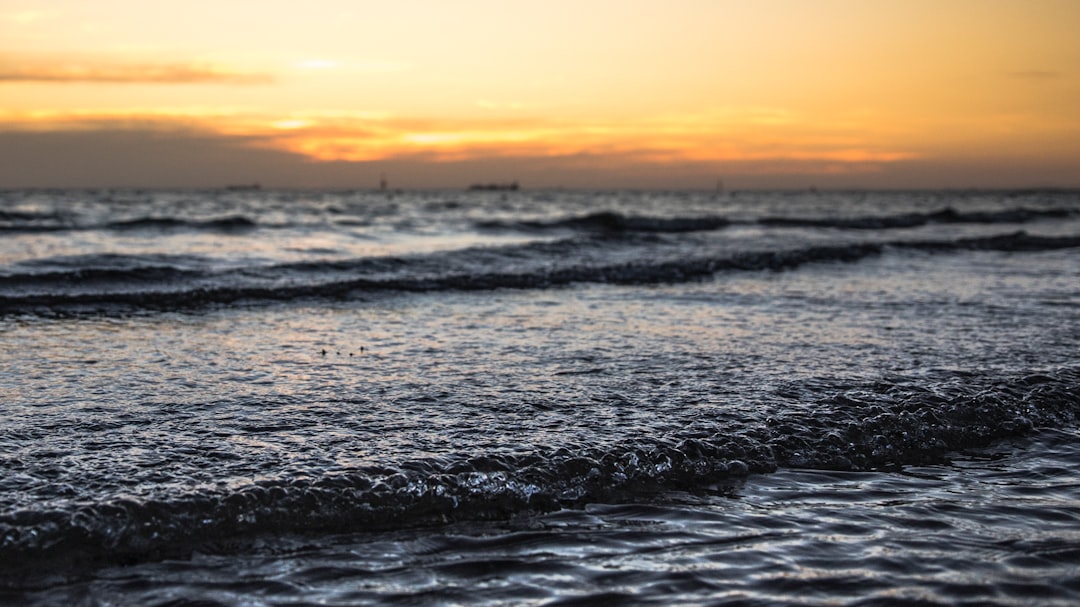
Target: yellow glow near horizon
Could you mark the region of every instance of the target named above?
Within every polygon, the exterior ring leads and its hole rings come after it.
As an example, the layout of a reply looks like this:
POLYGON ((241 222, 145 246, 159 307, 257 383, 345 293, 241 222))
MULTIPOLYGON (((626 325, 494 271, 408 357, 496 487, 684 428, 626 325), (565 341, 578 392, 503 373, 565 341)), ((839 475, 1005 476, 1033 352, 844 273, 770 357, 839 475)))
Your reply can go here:
POLYGON ((340 64, 336 61, 321 59, 310 59, 301 61, 296 64, 299 68, 304 69, 321 70, 337 68, 340 64))
POLYGON ((0 13, 0 131, 184 130, 236 140, 244 145, 296 153, 316 162, 420 158, 433 162, 488 158, 605 157, 608 163, 644 164, 757 162, 756 172, 785 171, 797 160, 823 173, 880 171, 891 163, 1045 156, 1048 162, 1075 167, 1080 151, 1080 47, 1073 30, 1080 21, 1080 2, 1065 0, 961 0, 947 1, 764 0, 756 3, 717 0, 639 1, 593 0, 505 3, 492 0, 420 1, 369 4, 340 0, 315 0, 305 3, 194 0, 169 7, 126 0, 12 0, 0 13))

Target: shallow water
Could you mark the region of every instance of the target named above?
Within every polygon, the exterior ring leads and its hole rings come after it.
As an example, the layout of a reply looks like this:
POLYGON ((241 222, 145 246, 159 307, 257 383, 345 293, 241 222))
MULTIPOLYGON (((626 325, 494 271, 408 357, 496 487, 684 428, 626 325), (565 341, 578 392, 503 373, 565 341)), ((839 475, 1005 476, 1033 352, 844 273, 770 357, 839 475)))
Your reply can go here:
POLYGON ((1080 487, 1075 472, 1080 460, 1076 431, 1049 430, 1035 438, 999 444, 993 449, 956 455, 948 465, 912 467, 900 472, 829 472, 794 469, 749 478, 717 492, 668 493, 631 503, 600 504, 489 523, 472 522, 372 533, 267 539, 238 553, 197 553, 189 559, 102 570, 91 580, 18 597, 42 604, 246 604, 250 605, 481 604, 934 604, 1071 605, 1080 593, 1080 487))
POLYGON ((87 604, 623 603, 788 603, 887 602, 1062 603, 1077 600, 1077 416, 1080 411, 1080 196, 1071 192, 709 195, 606 193, 434 193, 6 192, 0 209, 0 371, 0 577, 12 601, 48 604, 84 597, 87 604))

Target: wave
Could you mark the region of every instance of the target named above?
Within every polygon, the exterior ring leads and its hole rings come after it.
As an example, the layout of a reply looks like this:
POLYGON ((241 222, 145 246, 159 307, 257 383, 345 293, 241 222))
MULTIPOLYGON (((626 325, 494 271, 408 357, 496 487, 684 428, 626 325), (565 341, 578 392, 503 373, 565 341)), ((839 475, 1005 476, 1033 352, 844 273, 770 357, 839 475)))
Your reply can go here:
POLYGON ((145 230, 198 231, 228 233, 251 230, 260 227, 277 227, 264 225, 246 216, 238 215, 209 219, 186 219, 171 217, 142 217, 97 223, 86 223, 75 217, 55 214, 46 214, 3 212, 0 215, 0 233, 12 234, 75 231, 130 231, 145 230))
POLYGON ((157 229, 183 229, 203 231, 226 232, 249 230, 259 226, 258 222, 242 215, 237 215, 209 220, 188 220, 165 217, 147 217, 111 222, 103 226, 108 229, 119 230, 157 229))
POLYGON ((27 211, 0 210, 0 222, 10 222, 45 221, 58 219, 56 213, 43 213, 27 211))
MULTIPOLYGON (((877 230, 910 228, 933 224, 1019 224, 1046 219, 1075 217, 1080 211, 1073 207, 1033 208, 1019 207, 993 211, 960 211, 947 207, 933 212, 839 217, 768 216, 736 219, 720 215, 709 215, 664 217, 605 211, 546 220, 477 220, 472 225, 480 231, 522 231, 531 233, 557 231, 572 231, 596 234, 673 234, 719 230, 735 225, 754 225, 783 228, 831 228, 857 230, 877 230)), ((196 218, 155 215, 121 219, 90 221, 77 214, 51 212, 47 213, 0 210, 0 232, 9 234, 72 231, 185 231, 223 233, 243 232, 260 228, 287 228, 301 225, 292 223, 276 224, 263 222, 244 214, 236 214, 220 217, 196 218)), ((370 217, 346 217, 333 220, 335 226, 370 226, 372 221, 370 217)))
POLYGON ((572 229, 582 231, 612 233, 638 232, 649 233, 680 233, 718 230, 733 225, 755 224, 770 227, 833 228, 859 230, 876 230, 919 227, 932 224, 1020 224, 1043 219, 1064 218, 1076 215, 1078 211, 1070 208, 1031 209, 1022 207, 995 211, 960 212, 950 207, 933 212, 849 217, 830 217, 824 218, 777 216, 768 216, 746 220, 731 219, 723 216, 707 215, 688 217, 656 217, 625 214, 609 211, 548 221, 504 221, 492 220, 475 222, 478 229, 497 230, 547 231, 572 229))
POLYGON ((598 212, 596 213, 550 221, 480 221, 475 224, 480 229, 513 229, 531 231, 570 229, 605 232, 645 232, 678 233, 697 231, 709 231, 719 229, 730 225, 731 221, 724 217, 716 216, 684 217, 667 218, 627 215, 615 212, 598 212))
POLYGON ((0 289, 15 293, 20 292, 53 292, 67 290, 74 286, 84 290, 95 288, 103 289, 153 284, 176 284, 206 276, 206 272, 195 269, 210 264, 209 259, 188 255, 143 255, 97 254, 48 258, 24 262, 19 265, 31 271, 0 274, 0 289))
POLYGON ((831 470, 878 470, 947 462, 949 454, 1049 427, 1075 426, 1080 416, 1080 367, 1005 376, 974 372, 946 374, 931 379, 890 377, 862 385, 792 385, 777 394, 800 404, 764 420, 707 419, 671 434, 634 436, 616 446, 574 445, 523 452, 431 457, 352 469, 326 477, 260 480, 236 489, 207 489, 160 499, 120 497, 42 509, 12 511, 0 515, 0 585, 29 585, 55 571, 72 575, 101 566, 189 556, 193 551, 224 552, 240 550, 261 537, 289 534, 310 535, 404 528, 462 520, 504 519, 521 514, 601 502, 631 501, 671 490, 725 492, 750 475, 789 467, 831 470))
POLYGON ((582 283, 625 285, 667 284, 706 279, 718 273, 734 271, 792 270, 811 263, 855 262, 893 250, 916 250, 928 252, 980 251, 1033 252, 1080 247, 1080 236, 1048 237, 1018 232, 981 238, 868 242, 777 250, 735 252, 728 255, 559 266, 549 261, 576 256, 565 254, 575 241, 519 245, 514 247, 471 249, 445 254, 407 258, 375 258, 336 262, 307 262, 228 271, 193 270, 159 265, 17 274, 0 277, 0 285, 10 294, 0 294, 0 314, 70 315, 84 313, 100 314, 194 309, 240 303, 277 302, 317 299, 348 299, 372 293, 399 292, 478 291, 501 289, 546 289, 582 283), (542 251, 542 258, 523 267, 519 258, 542 251))
POLYGON ((51 217, 44 220, 36 220, 28 221, 24 220, 16 221, 10 221, 0 218, 0 233, 16 234, 21 233, 33 234, 36 233, 57 232, 75 229, 72 225, 51 217))
POLYGON ((931 224, 1012 224, 1024 223, 1042 219, 1065 218, 1078 214, 1075 209, 1058 208, 1042 209, 1015 208, 997 211, 980 211, 960 212, 950 207, 938 211, 926 213, 908 213, 896 215, 854 217, 850 218, 801 218, 777 216, 759 218, 756 223, 769 226, 822 228, 820 227, 862 230, 874 230, 918 227, 931 224))

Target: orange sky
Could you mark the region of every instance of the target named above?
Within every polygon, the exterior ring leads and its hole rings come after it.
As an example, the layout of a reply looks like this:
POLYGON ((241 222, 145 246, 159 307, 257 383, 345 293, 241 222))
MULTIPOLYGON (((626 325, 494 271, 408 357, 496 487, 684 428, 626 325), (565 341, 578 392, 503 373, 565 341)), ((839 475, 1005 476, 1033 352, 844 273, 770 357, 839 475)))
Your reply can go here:
POLYGON ((973 187, 1080 186, 1080 3, 1073 0, 853 0, 671 1, 595 0, 519 2, 466 0, 397 2, 196 0, 166 5, 128 0, 5 0, 0 7, 0 186, 218 186, 228 182, 258 181, 267 186, 372 187, 384 171, 398 187, 459 187, 474 181, 520 180, 525 186, 711 188, 720 177, 731 187, 973 187))

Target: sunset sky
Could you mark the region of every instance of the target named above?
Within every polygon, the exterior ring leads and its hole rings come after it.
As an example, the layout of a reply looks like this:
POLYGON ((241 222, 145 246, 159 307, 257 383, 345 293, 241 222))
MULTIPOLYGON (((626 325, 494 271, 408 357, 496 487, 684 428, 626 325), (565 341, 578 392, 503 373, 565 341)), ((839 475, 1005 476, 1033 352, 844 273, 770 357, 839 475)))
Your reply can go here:
POLYGON ((461 187, 475 181, 520 181, 524 187, 713 188, 719 178, 730 188, 847 187, 890 188, 1080 186, 1080 2, 1073 0, 770 0, 738 2, 725 0, 363 1, 190 0, 166 4, 132 0, 1 0, 0 5, 0 187, 111 186, 210 187, 256 181, 268 187, 374 187, 385 172, 393 187, 461 187))

